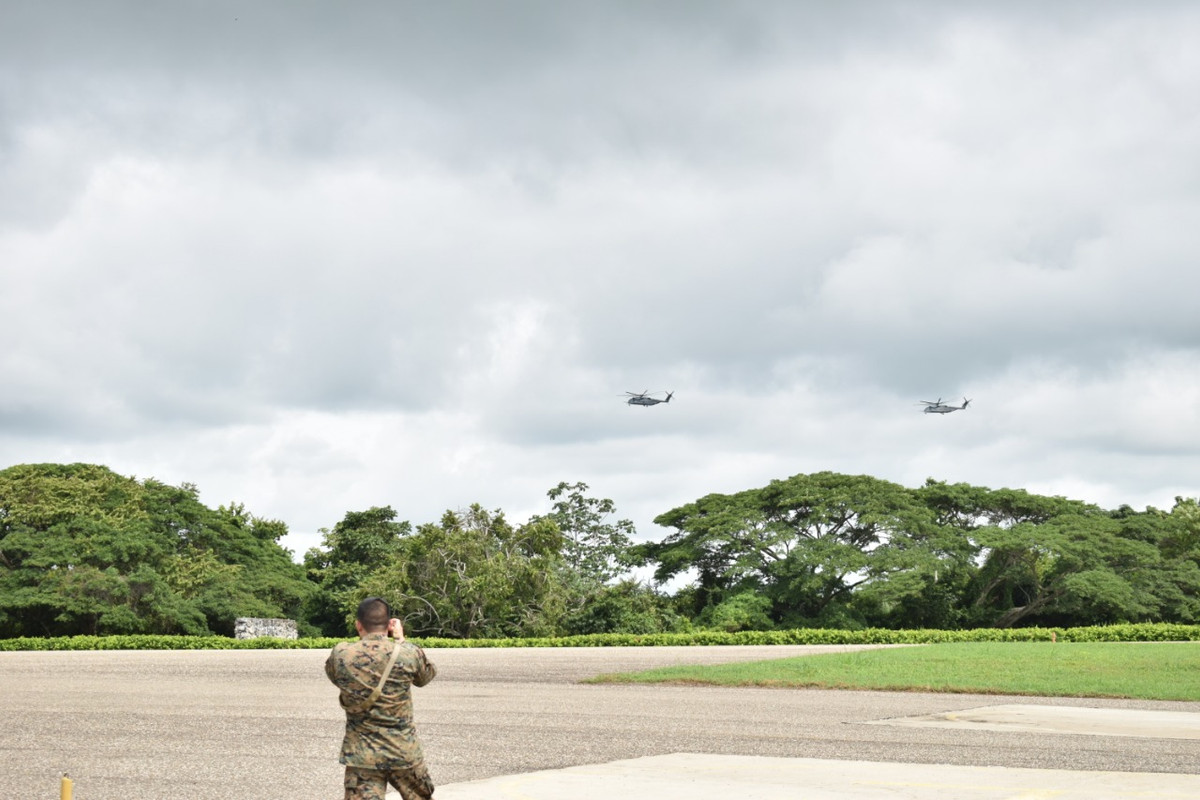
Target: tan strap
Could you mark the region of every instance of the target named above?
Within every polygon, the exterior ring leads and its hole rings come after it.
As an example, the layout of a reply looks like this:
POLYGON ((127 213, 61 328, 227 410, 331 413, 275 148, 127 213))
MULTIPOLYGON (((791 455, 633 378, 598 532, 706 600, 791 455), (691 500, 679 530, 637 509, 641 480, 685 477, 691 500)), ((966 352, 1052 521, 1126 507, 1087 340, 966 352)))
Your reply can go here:
POLYGON ((388 678, 399 656, 401 648, 400 642, 396 642, 390 657, 383 671, 379 681, 369 696, 363 703, 356 707, 348 707, 347 710, 357 713, 362 713, 368 711, 378 699, 382 692, 388 678))

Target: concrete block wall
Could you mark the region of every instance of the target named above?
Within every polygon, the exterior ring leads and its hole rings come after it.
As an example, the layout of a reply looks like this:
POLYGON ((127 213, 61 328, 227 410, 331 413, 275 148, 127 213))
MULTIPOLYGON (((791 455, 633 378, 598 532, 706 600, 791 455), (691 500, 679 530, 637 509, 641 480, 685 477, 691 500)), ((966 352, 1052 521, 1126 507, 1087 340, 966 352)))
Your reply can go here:
POLYGON ((235 623, 235 639, 249 639, 263 637, 270 637, 286 639, 298 639, 297 621, 286 619, 247 618, 236 618, 235 623))

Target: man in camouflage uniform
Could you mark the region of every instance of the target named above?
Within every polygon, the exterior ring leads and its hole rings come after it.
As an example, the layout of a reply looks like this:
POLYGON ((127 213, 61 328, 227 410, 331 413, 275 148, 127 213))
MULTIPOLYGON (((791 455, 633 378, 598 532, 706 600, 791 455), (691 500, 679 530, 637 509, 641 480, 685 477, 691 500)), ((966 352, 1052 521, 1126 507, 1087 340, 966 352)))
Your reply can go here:
POLYGON ((400 619, 391 618, 388 604, 380 598, 368 598, 358 605, 356 628, 361 638, 356 642, 343 642, 334 647, 325 664, 326 675, 340 690, 339 702, 346 714, 346 728, 339 761, 345 765, 345 800, 384 800, 387 783, 396 788, 404 800, 427 800, 433 796, 434 787, 427 771, 413 721, 411 686, 424 686, 436 676, 436 670, 421 648, 405 640, 400 619))

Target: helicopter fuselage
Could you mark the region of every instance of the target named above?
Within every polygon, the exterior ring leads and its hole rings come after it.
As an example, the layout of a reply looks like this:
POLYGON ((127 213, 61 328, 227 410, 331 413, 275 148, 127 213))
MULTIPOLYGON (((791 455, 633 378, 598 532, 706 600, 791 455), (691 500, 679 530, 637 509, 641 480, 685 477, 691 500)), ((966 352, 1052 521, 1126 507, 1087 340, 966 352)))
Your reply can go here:
POLYGON ((924 409, 924 413, 931 413, 944 414, 963 409, 960 407, 939 405, 937 406, 929 406, 924 409))
POLYGON ((628 397, 627 404, 647 407, 663 403, 669 403, 674 393, 674 392, 667 392, 665 398, 653 397, 652 394, 662 394, 657 392, 653 393, 647 391, 639 393, 631 392, 627 392, 628 397))

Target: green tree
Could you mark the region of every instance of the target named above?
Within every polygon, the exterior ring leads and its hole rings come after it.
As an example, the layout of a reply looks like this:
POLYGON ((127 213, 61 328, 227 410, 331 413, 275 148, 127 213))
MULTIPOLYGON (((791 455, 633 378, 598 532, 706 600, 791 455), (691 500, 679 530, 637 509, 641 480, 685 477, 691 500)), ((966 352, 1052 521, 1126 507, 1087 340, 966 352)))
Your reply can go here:
POLYGON ((355 599, 375 594, 387 598, 404 617, 406 629, 415 635, 484 638, 547 635, 557 632, 566 605, 560 565, 563 536, 552 519, 536 518, 524 525, 512 526, 499 510, 490 512, 475 504, 462 511, 446 511, 439 524, 421 524, 413 534, 403 538, 397 556, 365 579, 355 593, 355 599))
POLYGON ((774 627, 774 622, 771 617, 772 603, 768 597, 755 591, 744 591, 725 598, 720 603, 705 610, 700 621, 707 626, 730 632, 745 630, 768 630, 774 627))
POLYGON ((1110 513, 1082 501, 930 480, 916 491, 870 477, 819 473, 798 476, 732 495, 711 495, 662 515, 654 521, 676 530, 662 541, 634 548, 644 563, 656 563, 657 581, 693 573, 697 580, 675 597, 686 614, 701 624, 729 628, 812 625, 850 627, 867 624, 906 627, 1010 626, 1031 624, 1084 625, 1123 621, 1200 619, 1200 514, 1194 501, 1179 500, 1170 515, 1150 509, 1141 514, 1126 508, 1110 513))
POLYGON ((622 581, 615 586, 611 583, 631 567, 630 552, 636 530, 629 519, 613 520, 616 506, 611 499, 600 499, 587 496, 588 484, 581 482, 571 484, 561 482, 547 493, 553 504, 551 513, 544 517, 534 517, 532 521, 546 520, 555 524, 562 536, 562 551, 558 566, 565 598, 564 631, 568 633, 592 633, 654 629, 660 631, 671 625, 676 618, 668 609, 666 601, 650 587, 644 587, 635 581, 622 581))
POLYGON ((962 596, 963 618, 967 624, 1007 627, 1036 621, 1052 624, 1083 625, 1156 619, 1162 604, 1162 559, 1156 545, 1161 526, 1152 515, 1139 516, 1127 509, 1109 513, 1082 501, 1036 495, 1025 491, 942 484, 931 480, 916 493, 934 512, 939 523, 958 530, 968 543, 964 550, 976 566, 962 596))
POLYGON ((410 523, 396 521, 397 513, 389 505, 346 514, 331 530, 322 529, 322 547, 310 549, 305 555, 304 562, 308 577, 317 588, 310 598, 305 611, 305 618, 326 636, 343 636, 354 631, 353 620, 357 604, 364 596, 358 590, 360 585, 376 572, 390 566, 402 553, 405 539, 413 532, 410 523))
POLYGON ((1126 505, 1111 513, 1120 526, 1120 535, 1124 538, 1149 544, 1158 549, 1157 560, 1129 571, 1129 579, 1151 612, 1146 618, 1150 620, 1193 624, 1200 621, 1200 510, 1195 499, 1177 497, 1174 508, 1168 514, 1152 507, 1138 513, 1126 505))
POLYGON ((171 487, 151 479, 142 482, 115 474, 105 466, 38 464, 14 466, 0 472, 0 635, 67 635, 81 633, 232 633, 235 615, 295 617, 309 588, 300 569, 276 540, 287 531, 282 523, 254 518, 239 506, 214 511, 200 504, 195 486, 171 487))
POLYGON ((604 584, 627 571, 629 566, 629 551, 636 533, 633 523, 627 519, 608 521, 615 513, 615 505, 611 499, 599 499, 586 496, 589 486, 582 482, 571 484, 561 482, 547 494, 554 503, 549 518, 555 522, 563 537, 563 561, 565 567, 586 582, 604 584))
POLYGON ((1063 624, 1093 624, 1146 619, 1153 610, 1129 578, 1134 571, 1157 563, 1155 547, 1118 536, 1119 525, 1101 512, 1057 515, 1039 524, 1023 522, 1010 527, 986 526, 975 533, 987 557, 979 572, 978 593, 972 605, 984 614, 981 619, 997 627, 1010 627, 1026 619, 1056 615, 1063 624))
POLYGON ((790 544, 785 555, 769 572, 768 594, 776 601, 776 618, 787 627, 815 624, 848 628, 863 621, 854 606, 855 594, 885 592, 892 602, 921 595, 936 577, 938 553, 946 544, 932 524, 929 513, 904 486, 868 476, 851 476, 825 472, 773 481, 763 490, 764 510, 790 544))
POLYGON ((591 591, 582 603, 572 603, 564 616, 561 632, 567 635, 610 633, 648 634, 684 630, 687 626, 686 621, 673 610, 670 598, 647 585, 630 578, 598 587, 591 591))
MULTIPOLYGON (((731 495, 710 495, 656 517, 656 523, 676 530, 660 543, 648 543, 634 548, 644 563, 657 562, 655 580, 665 581, 691 570, 698 576, 692 612, 696 617, 732 598, 758 592, 771 600, 771 621, 789 626, 825 624, 834 619, 843 624, 853 617, 850 601, 856 588, 885 581, 894 573, 924 569, 935 574, 928 539, 929 515, 903 487, 867 476, 849 476, 826 472, 773 481, 768 486, 731 495)), ((743 599, 736 608, 750 608, 743 599)), ((764 618, 743 614, 745 620, 764 618)), ((908 591, 920 591, 915 584, 908 591)))
POLYGON ((1160 540, 1164 556, 1171 559, 1180 559, 1200 564, 1200 499, 1177 497, 1173 508, 1170 513, 1167 528, 1160 540))

